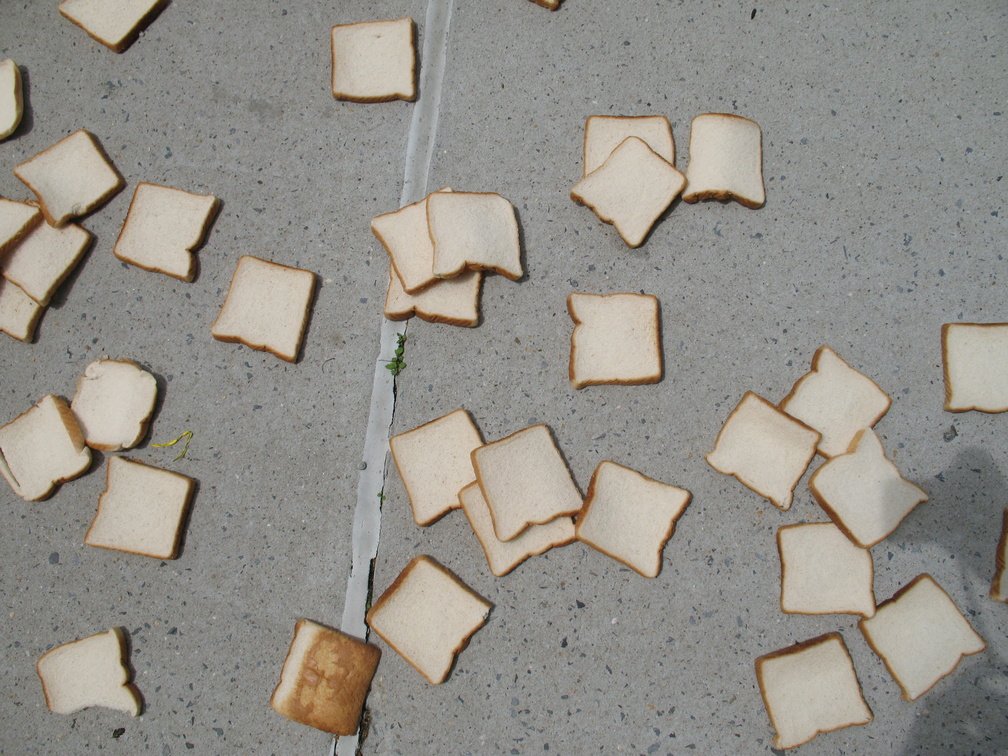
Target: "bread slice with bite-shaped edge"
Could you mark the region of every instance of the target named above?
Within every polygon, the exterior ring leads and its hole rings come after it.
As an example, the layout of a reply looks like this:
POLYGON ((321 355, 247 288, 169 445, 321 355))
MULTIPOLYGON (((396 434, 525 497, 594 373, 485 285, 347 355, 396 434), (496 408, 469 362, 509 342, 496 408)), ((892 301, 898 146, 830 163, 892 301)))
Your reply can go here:
POLYGON ((351 735, 355 733, 362 718, 366 696, 381 656, 381 650, 376 646, 307 619, 299 619, 295 625, 295 633, 281 671, 280 680, 271 697, 270 704, 274 710, 291 720, 334 735, 351 735))
POLYGON ((887 458, 882 443, 873 430, 865 428, 856 435, 848 452, 829 459, 812 474, 808 483, 812 494, 831 519, 854 543, 863 548, 870 548, 888 536, 917 505, 928 500, 928 495, 924 490, 903 478, 895 464, 887 458))
POLYGON ((995 568, 990 591, 990 597, 996 600, 1008 603, 1008 507, 1003 514, 1001 535, 997 547, 995 558, 995 568))
POLYGON ((626 139, 632 136, 641 139, 657 154, 671 165, 675 165, 675 148, 671 127, 667 117, 661 115, 639 116, 611 116, 593 115, 586 118, 584 140, 584 164, 583 175, 586 176, 602 165, 612 152, 626 139))
POLYGON ((331 33, 332 51, 332 94, 338 99, 364 103, 383 102, 397 99, 411 101, 416 98, 416 57, 413 20, 409 18, 353 23, 334 26, 331 33))
POLYGON ((112 251, 119 259, 149 271, 160 272, 184 281, 192 281, 196 271, 196 259, 193 252, 201 246, 219 207, 219 200, 214 195, 201 195, 174 188, 143 182, 137 185, 123 227, 112 251))
POLYGON ((487 621, 492 605, 462 582, 456 575, 427 555, 421 555, 414 558, 371 607, 366 616, 368 626, 432 684, 439 684, 447 678, 456 657, 467 645, 471 637, 487 621))
POLYGON ((520 238, 515 209, 511 202, 499 194, 490 192, 453 192, 433 192, 427 199, 428 226, 433 248, 432 270, 436 277, 450 279, 467 270, 490 270, 513 280, 519 280, 523 274, 521 259, 520 238))
POLYGON ((0 63, 0 141, 12 134, 20 124, 23 114, 23 87, 20 69, 14 61, 8 58, 0 63))
POLYGON ((709 199, 726 200, 733 199, 743 205, 754 209, 762 206, 766 200, 762 171, 762 142, 761 129, 755 121, 731 114, 708 113, 696 116, 691 123, 689 146, 689 161, 686 172, 687 185, 683 194, 683 201, 690 203, 709 199))
POLYGON ((59 12, 66 18, 83 29, 91 37, 115 52, 122 52, 129 47, 167 4, 170 0, 63 0, 59 6, 59 12))
POLYGON ((602 221, 612 224, 628 246, 634 249, 642 244, 655 223, 686 186, 686 177, 641 139, 632 136, 622 141, 598 168, 580 180, 570 191, 570 198, 591 208, 602 221))
POLYGON ((576 534, 578 539, 626 565, 645 577, 652 578, 657 576, 661 568, 663 550, 674 531, 676 523, 690 501, 692 495, 686 490, 651 479, 636 471, 609 461, 603 461, 595 468, 584 502, 583 508, 577 519, 576 534))
POLYGON ((659 301, 652 295, 628 293, 605 295, 575 293, 567 295, 567 309, 574 323, 571 339, 569 366, 569 378, 573 388, 580 389, 590 385, 609 384, 633 385, 652 384, 661 380, 663 372, 659 301))
POLYGON ((0 263, 7 253, 21 242, 42 220, 42 216, 38 206, 30 203, 18 202, 0 197, 0 263))
POLYGON ((823 456, 830 457, 847 452, 856 433, 860 430, 874 426, 889 409, 892 400, 874 381, 851 367, 831 348, 824 345, 815 352, 811 364, 811 370, 797 381, 790 392, 779 404, 780 409, 820 432, 823 436, 817 450, 823 456))
POLYGON ((1008 411, 1008 323, 947 323, 942 326, 942 349, 945 386, 945 410, 955 412, 973 410, 996 413, 1008 411))
POLYGON ((788 415, 772 404, 750 390, 728 416, 717 438, 714 450, 706 456, 707 462, 718 471, 735 477, 744 485, 769 500, 780 509, 787 510, 791 504, 794 488, 815 455, 821 437, 820 433, 788 415))
POLYGON ((868 724, 874 718, 863 697, 850 655, 840 634, 834 632, 811 639, 760 657, 755 662, 757 679, 768 716, 776 733, 773 743, 775 749, 794 748, 810 741, 818 735, 851 726, 868 724))
POLYGON ((888 600, 879 605, 873 617, 859 621, 859 626, 868 644, 882 660, 901 689, 904 700, 916 700, 954 670, 964 656, 978 653, 986 649, 986 643, 959 610, 951 598, 929 574, 922 574, 899 590, 888 600))
POLYGON ((0 471, 18 496, 28 501, 40 500, 49 496, 58 485, 81 475, 91 466, 91 452, 85 443, 76 418, 63 398, 52 395, 46 395, 19 417, 0 428, 0 471))
POLYGON ((155 406, 158 391, 156 378, 131 360, 106 358, 90 362, 78 382, 71 406, 88 446, 103 451, 117 451, 135 447, 145 435, 155 406))
POLYGON ((102 205, 123 188, 124 181, 94 136, 85 130, 77 130, 53 145, 16 166, 14 174, 35 193, 46 221, 52 226, 60 227, 73 219, 87 214, 102 205))
POLYGON ((91 706, 100 706, 138 716, 142 707, 142 699, 138 690, 130 681, 130 673, 127 663, 127 645, 123 630, 117 627, 104 632, 60 645, 43 654, 36 663, 37 673, 41 681, 47 705, 51 712, 67 715, 91 706))
POLYGON ((466 271, 452 279, 441 279, 414 294, 406 293, 394 268, 390 265, 388 286, 384 308, 384 314, 387 319, 395 321, 406 320, 415 315, 425 321, 463 327, 477 327, 480 318, 479 303, 483 273, 477 270, 466 271))
POLYGON ((781 586, 780 603, 782 612, 813 615, 840 613, 852 613, 871 618, 876 610, 873 590, 874 570, 870 551, 855 545, 834 523, 807 523, 783 526, 777 531, 777 543, 781 566, 781 586))
POLYGON ((80 263, 93 241, 92 235, 80 226, 70 223, 58 228, 41 222, 23 238, 0 262, 0 272, 8 280, 16 284, 41 305, 45 306, 61 284, 80 263))
POLYGON ((0 330, 12 337, 29 344, 33 339, 37 324, 44 308, 17 286, 0 276, 0 330))
POLYGON ((477 480, 491 512, 496 536, 503 541, 510 541, 531 525, 539 525, 560 517, 571 517, 582 509, 583 499, 559 450, 548 427, 542 423, 524 429, 472 451, 472 460, 477 480))
MULTIPOLYGON (((405 293, 415 294, 441 279, 433 274, 434 251, 427 219, 427 197, 419 201, 405 206, 396 211, 376 216, 370 223, 371 230, 389 254, 390 260, 405 293)), ((446 187, 438 191, 451 192, 450 188, 446 187)))

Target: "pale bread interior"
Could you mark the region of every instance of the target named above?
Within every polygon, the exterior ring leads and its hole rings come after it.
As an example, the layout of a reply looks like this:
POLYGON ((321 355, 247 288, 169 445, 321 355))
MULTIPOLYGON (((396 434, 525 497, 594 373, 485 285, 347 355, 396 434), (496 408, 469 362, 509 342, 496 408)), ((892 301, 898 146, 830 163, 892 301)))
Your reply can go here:
POLYGON ((776 534, 781 565, 781 610, 787 613, 812 614, 852 613, 868 618, 875 613, 875 600, 873 591, 874 569, 870 552, 852 543, 848 537, 832 523, 806 523, 781 527, 776 534))
POLYGON ((729 114, 702 114, 694 118, 691 125, 689 148, 689 161, 686 173, 687 185, 682 197, 687 203, 705 199, 734 199, 745 206, 753 208, 762 206, 765 201, 762 167, 761 131, 759 125, 752 120, 729 114))
POLYGON ((955 323, 942 326, 942 341, 946 396, 945 409, 951 411, 977 410, 995 413, 1008 411, 1008 323, 980 324, 955 323))
MULTIPOLYGON (((12 134, 20 124, 23 113, 23 90, 20 70, 16 63, 10 58, 0 62, 0 140, 4 139, 12 134)), ((2 242, 2 234, 0 234, 0 242, 2 242)))
POLYGON ((115 451, 132 448, 141 441, 147 430, 157 397, 157 382, 153 375, 129 360, 100 359, 89 363, 78 382, 71 406, 88 446, 107 451, 115 451))
POLYGON ((0 330, 12 337, 29 344, 33 339, 38 320, 44 308, 17 286, 0 276, 0 330))
POLYGON ((569 376, 572 386, 577 389, 596 384, 623 384, 634 385, 656 383, 662 378, 662 356, 658 299, 652 295, 630 294, 601 295, 572 293, 567 298, 568 310, 575 324, 571 338, 569 376))
MULTIPOLYGON (((409 294, 415 294, 426 287, 440 280, 433 272, 434 251, 427 219, 427 197, 395 211, 377 216, 371 221, 371 229, 388 253, 403 290, 409 294)), ((445 187, 441 192, 452 191, 445 187)))
POLYGON ((452 278, 467 269, 491 270, 515 281, 522 277, 520 239, 515 209, 507 199, 496 193, 454 192, 436 192, 428 196, 427 209, 429 231, 433 246, 433 273, 440 278, 452 278))
POLYGON ((388 286, 384 308, 385 317, 391 320, 405 320, 415 315, 426 321, 465 327, 476 327, 479 322, 479 301, 483 272, 472 269, 450 279, 441 279, 414 294, 406 293, 394 268, 390 265, 388 286))
POLYGON ((667 117, 660 115, 631 117, 627 116, 607 116, 593 115, 586 118, 584 141, 584 166, 583 175, 587 175, 603 164, 612 152, 626 139, 632 136, 643 140, 648 147, 670 164, 675 165, 675 149, 671 127, 667 117))
POLYGON ((169 0, 63 0, 58 7, 62 15, 82 28, 92 37, 114 51, 121 52, 130 44, 139 32, 169 0))
POLYGON ((142 708, 140 693, 130 682, 130 673, 126 663, 126 645, 121 628, 114 629, 58 646, 40 657, 36 664, 48 707, 51 711, 61 714, 71 714, 86 707, 101 706, 137 716, 142 708))
POLYGON ((37 206, 27 203, 18 202, 0 197, 0 263, 7 252, 15 246, 34 228, 42 221, 42 215, 37 206))
POLYGON ((0 272, 4 277, 18 286, 41 305, 46 306, 58 287, 77 266, 92 243, 92 235, 80 226, 70 223, 58 228, 41 222, 23 238, 0 262, 0 272))
POLYGON ((414 45, 413 21, 407 17, 397 20, 366 22, 334 26, 332 30, 332 93, 338 99, 366 102, 373 102, 397 99, 412 101, 416 94, 415 79, 416 55, 414 45))

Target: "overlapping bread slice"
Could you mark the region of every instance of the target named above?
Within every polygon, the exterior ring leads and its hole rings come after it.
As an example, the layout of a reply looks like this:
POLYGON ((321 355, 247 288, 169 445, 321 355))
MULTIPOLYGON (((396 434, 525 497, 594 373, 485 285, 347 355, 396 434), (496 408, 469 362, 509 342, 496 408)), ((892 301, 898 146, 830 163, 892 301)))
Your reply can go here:
POLYGON ((994 574, 990 591, 991 598, 999 601, 1008 602, 1008 507, 1003 514, 1001 533, 996 552, 994 574))
POLYGON ((0 197, 0 262, 11 249, 21 242, 24 237, 42 221, 42 215, 37 205, 15 201, 0 197))
POLYGON ((973 410, 995 413, 1008 411, 1008 323, 949 323, 942 326, 942 349, 945 384, 945 409, 954 412, 973 410))
POLYGON ((757 208, 765 203, 765 192, 762 173, 762 139, 760 126, 752 120, 731 114, 708 113, 696 116, 691 123, 689 147, 689 161, 686 173, 687 184, 682 200, 690 203, 709 199, 726 200, 733 199, 746 207, 757 208))
POLYGON ((332 53, 332 94, 337 99, 359 102, 383 102, 397 99, 411 101, 416 97, 416 57, 413 22, 409 17, 395 20, 370 21, 333 26, 331 33, 332 53))
MULTIPOLYGON (((371 220, 371 229, 388 253, 395 273, 398 277, 401 288, 405 293, 413 295, 441 280, 433 271, 434 251, 427 218, 428 196, 419 201, 405 206, 396 211, 381 214, 371 220)), ((446 187, 438 191, 451 192, 450 188, 446 187)))
POLYGON ((71 405, 87 444, 92 448, 107 451, 116 451, 133 448, 140 442, 146 433, 157 397, 157 382, 154 376, 130 360, 99 359, 88 364, 78 383, 71 405))
POLYGON ((0 330, 12 337, 27 343, 33 340, 37 323, 44 308, 17 286, 0 276, 0 330))
POLYGON ((115 52, 122 52, 132 44, 141 32, 169 2, 169 0, 63 0, 59 6, 59 12, 69 20, 79 26, 93 38, 115 52))
POLYGON ((35 666, 41 682, 48 708, 55 713, 70 714, 87 707, 100 706, 117 710, 136 716, 140 713, 142 701, 139 691, 130 681, 125 637, 121 628, 113 628, 108 631, 57 646, 40 657, 35 666))
POLYGON ((624 140, 632 136, 643 140, 649 148, 671 165, 675 165, 675 149, 671 126, 667 118, 662 115, 638 116, 609 116, 593 115, 586 118, 584 140, 584 164, 583 175, 587 176, 601 165, 624 140))
POLYGON ((780 605, 784 613, 813 614, 852 613, 871 618, 875 612, 875 600, 873 590, 874 570, 870 551, 856 545, 832 523, 805 523, 780 527, 776 535, 781 565, 781 586, 780 605))
POLYGON ((0 260, 0 272, 8 280, 14 283, 41 305, 46 306, 58 287, 78 265, 91 245, 94 238, 88 231, 72 223, 68 223, 60 227, 54 227, 46 223, 40 223, 32 230, 0 260))
POLYGON ((659 304, 656 296, 630 293, 604 295, 575 293, 568 294, 567 303, 568 311, 575 325, 572 332, 569 365, 569 380, 576 390, 590 385, 605 384, 639 385, 656 383, 661 380, 663 369, 660 327, 659 304))
POLYGON ((395 321, 405 320, 415 315, 425 321, 464 327, 476 327, 479 323, 479 302, 483 273, 477 270, 468 270, 451 279, 439 280, 414 294, 406 293, 394 268, 390 264, 389 281, 383 313, 387 319, 395 321))
POLYGON ((21 73, 19 68, 13 60, 7 59, 0 63, 0 141, 12 134, 17 128, 21 121, 23 113, 23 93, 21 73))
POLYGON ((523 274, 518 224, 514 206, 503 196, 490 192, 450 192, 438 191, 427 196, 427 216, 429 232, 433 248, 432 271, 437 278, 452 278, 467 270, 486 270, 496 272, 512 280, 518 280, 523 274))

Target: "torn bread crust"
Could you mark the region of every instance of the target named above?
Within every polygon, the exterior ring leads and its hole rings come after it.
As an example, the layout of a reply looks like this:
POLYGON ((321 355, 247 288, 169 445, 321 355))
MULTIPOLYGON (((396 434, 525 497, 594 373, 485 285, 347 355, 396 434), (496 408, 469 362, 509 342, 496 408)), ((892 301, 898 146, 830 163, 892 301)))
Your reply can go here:
POLYGON ((67 19, 81 28, 91 37, 115 52, 120 53, 127 49, 168 3, 170 0, 63 0, 58 7, 59 12, 67 19))
POLYGON ((407 320, 415 315, 424 321, 463 327, 477 327, 480 319, 479 302, 483 277, 482 271, 469 270, 451 279, 441 279, 414 294, 406 293, 394 268, 390 265, 388 286, 384 308, 385 318, 394 321, 407 320))
POLYGON ((995 569, 989 596, 997 601, 1008 602, 1008 507, 1003 514, 1002 530, 997 548, 995 560, 995 569))

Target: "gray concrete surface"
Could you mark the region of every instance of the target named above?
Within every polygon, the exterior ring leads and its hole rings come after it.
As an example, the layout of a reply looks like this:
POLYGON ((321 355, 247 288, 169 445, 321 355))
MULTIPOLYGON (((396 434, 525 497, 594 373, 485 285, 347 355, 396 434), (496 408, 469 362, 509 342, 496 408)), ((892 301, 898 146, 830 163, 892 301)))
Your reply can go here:
MULTIPOLYGON (((949 321, 1003 322, 1008 11, 1001 2, 824 4, 566 1, 555 14, 524 0, 454 4, 430 186, 501 193, 519 210, 527 274, 519 283, 489 276, 483 289, 481 326, 470 330, 412 321, 392 431, 404 431, 463 405, 490 441, 537 422, 549 423, 582 491, 598 461, 608 458, 693 492, 656 579, 645 579, 580 543, 531 559, 504 579, 493 578, 460 512, 422 530, 413 524, 400 479, 390 467, 374 586, 380 592, 416 553, 433 555, 496 605, 444 685, 432 686, 387 647, 369 698, 370 728, 362 753, 768 753, 773 736, 752 671, 756 656, 826 632, 839 631, 851 652, 874 722, 818 737, 800 753, 1002 753, 1008 750, 1008 608, 987 598, 1002 509, 1008 504, 1006 417, 944 412, 939 327, 949 321), (778 401, 804 372, 820 344, 828 344, 892 395, 893 405, 876 429, 902 472, 932 497, 873 551, 879 601, 923 571, 935 576, 990 645, 922 698, 908 704, 849 616, 804 617, 781 614, 775 532, 782 524, 825 519, 802 480, 790 511, 782 512, 704 463, 724 418, 747 389, 778 401), (590 114, 664 114, 672 121, 680 170, 686 167, 690 118, 708 111, 744 114, 762 125, 767 205, 753 212, 736 204, 675 204, 637 251, 567 194, 580 174, 584 119, 590 114), (569 292, 645 291, 661 299, 665 378, 656 386, 570 388, 567 378, 569 292)), ((0 9, 0 58, 14 57, 28 80, 27 121, 0 149, 0 196, 26 196, 11 168, 78 127, 97 134, 129 186, 82 224, 97 236, 93 249, 43 317, 34 345, 0 339, 0 421, 11 420, 48 392, 69 397, 87 362, 105 354, 136 359, 158 375, 163 395, 148 438, 130 456, 193 476, 200 482, 179 560, 161 562, 87 548, 82 541, 104 483, 103 458, 46 502, 25 503, 3 487, 0 750, 5 753, 324 753, 330 738, 277 716, 267 705, 297 617, 339 625, 349 566, 352 520, 381 322, 386 256, 367 228, 370 217, 398 207, 412 104, 339 104, 329 95, 329 28, 336 23, 411 15, 422 44, 425 1, 231 3, 173 0, 135 45, 116 56, 59 16, 52 3, 6 2, 0 9), (295 365, 209 336, 238 256, 247 252, 316 271, 321 279, 300 361, 295 365), (123 265, 110 253, 137 182, 152 181, 217 195, 224 201, 190 285, 123 265), (145 711, 137 720, 96 708, 64 718, 46 711, 33 661, 50 646, 116 625, 126 627, 145 711), (151 445, 194 431, 186 459, 151 445)))

